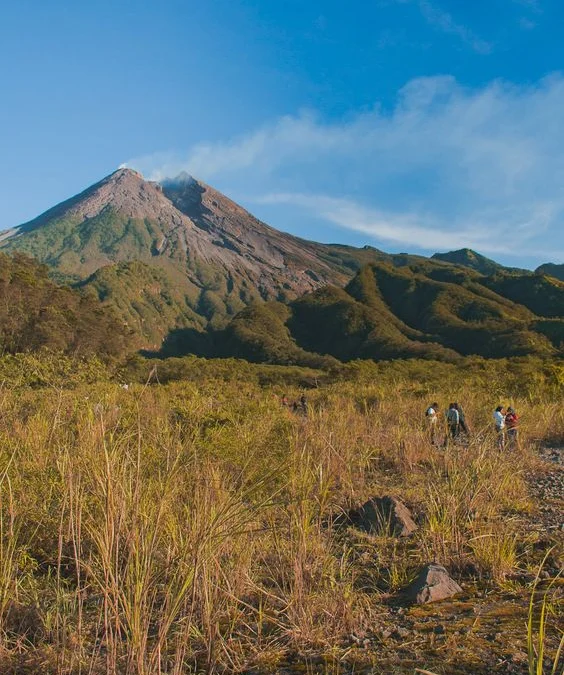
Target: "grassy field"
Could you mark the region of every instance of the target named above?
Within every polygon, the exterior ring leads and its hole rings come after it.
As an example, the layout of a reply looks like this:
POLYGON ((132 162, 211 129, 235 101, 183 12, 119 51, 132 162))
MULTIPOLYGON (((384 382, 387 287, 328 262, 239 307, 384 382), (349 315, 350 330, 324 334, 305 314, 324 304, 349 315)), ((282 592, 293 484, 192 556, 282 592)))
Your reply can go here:
POLYGON ((414 362, 373 365, 352 364, 335 377, 322 379, 312 371, 190 360, 176 382, 163 361, 149 383, 142 383, 155 363, 131 363, 120 378, 138 379, 126 390, 113 381, 75 381, 71 388, 45 373, 39 386, 21 386, 7 375, 0 394, 0 667, 1 673, 123 673, 144 675, 206 672, 415 673, 417 667, 437 673, 551 673, 551 665, 536 662, 533 646, 543 645, 545 658, 554 661, 562 618, 561 587, 554 571, 561 567, 561 533, 542 529, 540 505, 532 498, 527 481, 546 470, 535 452, 540 443, 564 443, 561 367, 533 362, 481 362, 468 367, 414 362), (408 539, 370 535, 339 523, 338 517, 373 496, 390 494, 401 498, 410 508, 420 528, 408 539), (430 561, 439 561, 463 587, 463 595, 442 604, 409 608, 398 606, 394 595, 430 561), (469 443, 430 446, 423 411, 436 398, 444 407, 453 399, 463 404, 472 433, 469 443), (497 404, 513 405, 522 416, 521 451, 498 453, 492 431, 492 412, 497 404), (308 415, 281 406, 283 393, 292 401, 303 393, 307 383, 308 415), (535 585, 536 572, 545 557, 543 578, 535 585), (533 591, 532 621, 527 630, 529 600, 533 591), (539 636, 543 598, 545 636, 539 636))

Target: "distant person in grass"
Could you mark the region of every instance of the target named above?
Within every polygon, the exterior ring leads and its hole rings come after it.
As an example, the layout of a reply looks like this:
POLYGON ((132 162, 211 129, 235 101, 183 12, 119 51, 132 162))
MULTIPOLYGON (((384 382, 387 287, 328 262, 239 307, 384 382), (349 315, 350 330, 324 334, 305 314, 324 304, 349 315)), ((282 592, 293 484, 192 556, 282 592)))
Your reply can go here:
POLYGON ((499 450, 502 451, 505 449, 505 415, 503 406, 499 405, 495 410, 493 414, 494 421, 497 438, 497 445, 499 450))
POLYGON ((458 411, 459 417, 459 430, 469 437, 470 432, 467 424, 464 411, 462 407, 459 403, 455 402, 454 405, 455 409, 458 411))
POLYGON ((455 403, 454 402, 449 404, 449 407, 446 413, 446 418, 448 430, 448 434, 453 440, 458 438, 460 430, 460 415, 455 403))
POLYGON ((519 422, 519 417, 512 407, 508 407, 505 416, 505 426, 507 431, 508 449, 511 450, 519 450, 519 434, 518 430, 519 422))
POLYGON ((435 445, 437 444, 437 434, 439 403, 433 402, 427 409, 425 413, 426 418, 429 431, 429 436, 432 444, 435 445))

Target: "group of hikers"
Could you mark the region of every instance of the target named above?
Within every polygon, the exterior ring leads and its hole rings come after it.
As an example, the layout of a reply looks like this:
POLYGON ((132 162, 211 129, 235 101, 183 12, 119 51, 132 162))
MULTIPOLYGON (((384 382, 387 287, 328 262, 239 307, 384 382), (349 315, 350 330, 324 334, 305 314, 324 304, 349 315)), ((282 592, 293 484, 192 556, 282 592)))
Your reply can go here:
MULTIPOLYGON (((430 440, 433 445, 447 445, 450 440, 456 441, 462 437, 470 438, 470 431, 463 408, 458 402, 450 402, 443 418, 440 414, 440 405, 434 401, 426 410, 425 414, 430 440)), ((506 447, 506 443, 510 450, 519 449, 518 429, 519 425, 519 417, 511 406, 505 408, 501 405, 496 407, 493 415, 497 446, 502 452, 506 447)), ((285 394, 280 400, 282 406, 288 408, 293 412, 307 416, 308 412, 308 405, 306 397, 303 393, 299 399, 291 402, 285 394)))
MULTIPOLYGON (((427 408, 425 414, 427 421, 431 443, 435 446, 442 441, 446 446, 449 439, 457 440, 462 434, 469 438, 470 432, 462 406, 456 402, 450 403, 444 417, 445 426, 440 424, 439 405, 436 401, 427 408)), ((505 450, 506 442, 510 450, 519 448, 518 428, 519 424, 519 417, 511 406, 505 408, 501 405, 496 407, 493 415, 497 444, 500 451, 505 450)))

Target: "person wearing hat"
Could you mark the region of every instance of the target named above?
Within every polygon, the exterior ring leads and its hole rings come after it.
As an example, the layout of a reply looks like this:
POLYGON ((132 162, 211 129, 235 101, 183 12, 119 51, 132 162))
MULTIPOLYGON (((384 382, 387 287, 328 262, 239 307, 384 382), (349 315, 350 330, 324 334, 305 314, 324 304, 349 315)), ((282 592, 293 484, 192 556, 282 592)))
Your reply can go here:
POLYGON ((505 424, 507 432, 508 448, 510 450, 519 450, 518 425, 519 427, 519 417, 512 407, 508 407, 505 416, 505 424))

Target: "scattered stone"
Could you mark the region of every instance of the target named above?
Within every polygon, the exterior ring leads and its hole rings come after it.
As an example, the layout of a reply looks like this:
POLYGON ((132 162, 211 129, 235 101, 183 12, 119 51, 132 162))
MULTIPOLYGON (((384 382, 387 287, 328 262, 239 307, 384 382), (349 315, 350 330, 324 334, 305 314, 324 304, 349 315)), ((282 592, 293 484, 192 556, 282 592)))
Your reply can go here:
POLYGON ((458 593, 462 592, 462 588, 449 576, 447 570, 442 566, 435 563, 432 563, 425 566, 420 572, 416 578, 409 586, 405 588, 402 594, 410 603, 423 604, 439 601, 453 596, 458 593))
POLYGON ((350 522, 357 527, 369 533, 379 535, 384 534, 399 537, 408 536, 418 528, 414 521, 408 508, 398 499, 388 496, 372 498, 359 508, 349 513, 350 522))
POLYGON ((409 630, 403 627, 400 626, 395 629, 394 634, 397 638, 402 639, 404 639, 410 636, 410 634, 411 634, 409 630))
POLYGON ((564 530, 563 510, 564 496, 564 446, 552 447, 540 446, 539 455, 544 462, 543 470, 528 476, 528 481, 532 495, 538 505, 538 511, 533 516, 532 525, 540 532, 550 533, 564 530))
POLYGON ((528 657, 526 653, 522 651, 517 651, 510 655, 509 654, 509 658, 515 663, 525 663, 528 659, 528 657))

